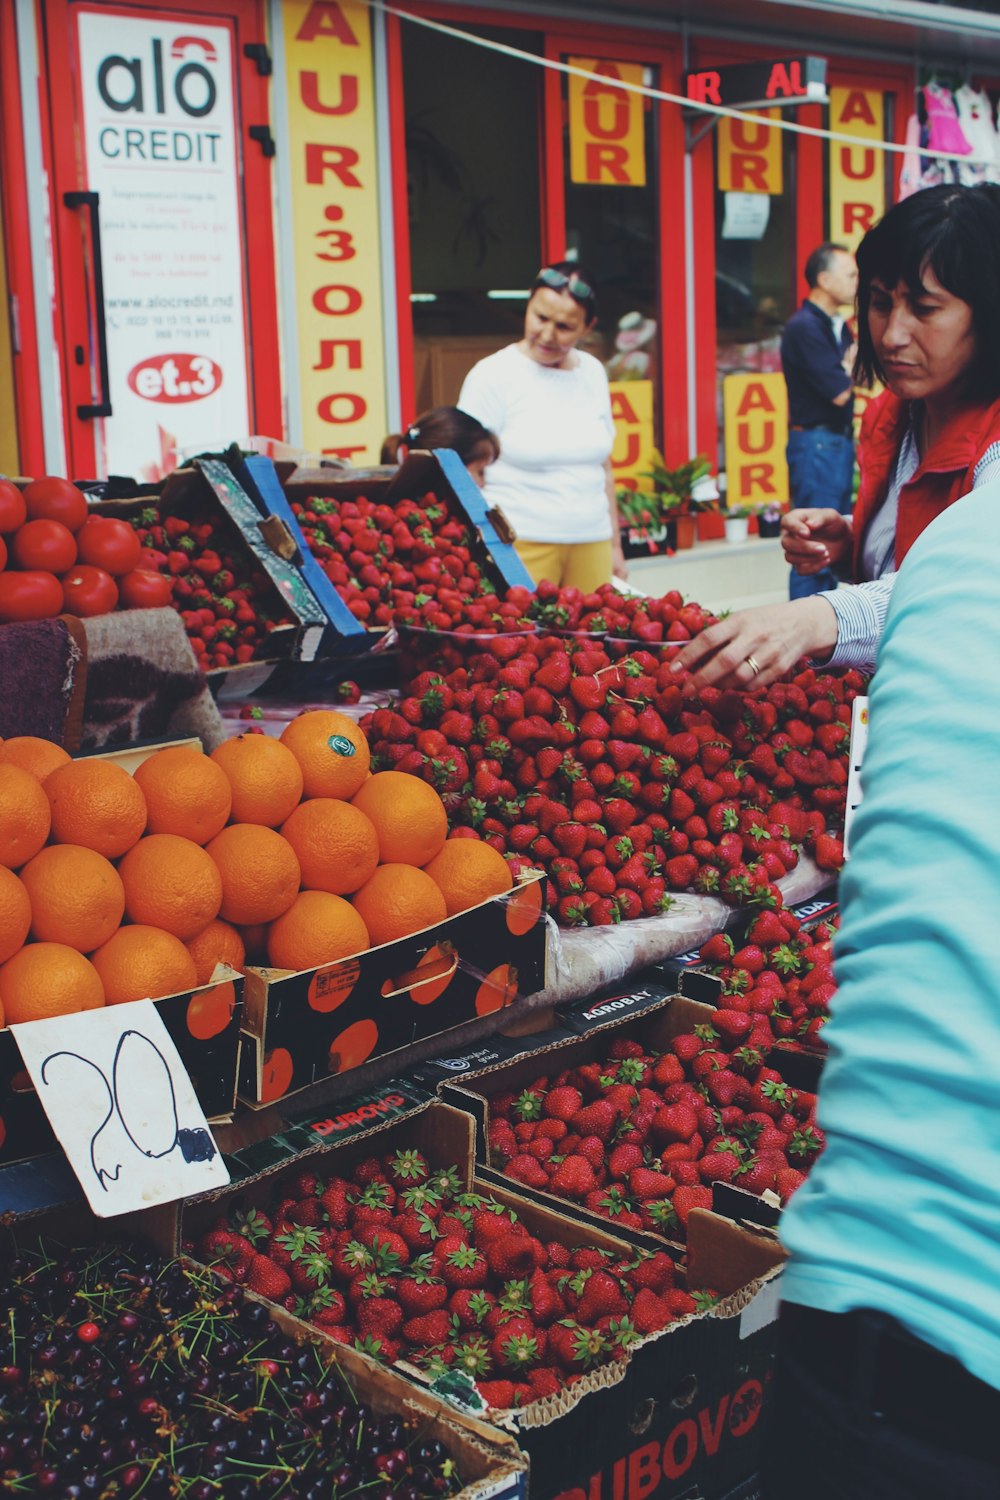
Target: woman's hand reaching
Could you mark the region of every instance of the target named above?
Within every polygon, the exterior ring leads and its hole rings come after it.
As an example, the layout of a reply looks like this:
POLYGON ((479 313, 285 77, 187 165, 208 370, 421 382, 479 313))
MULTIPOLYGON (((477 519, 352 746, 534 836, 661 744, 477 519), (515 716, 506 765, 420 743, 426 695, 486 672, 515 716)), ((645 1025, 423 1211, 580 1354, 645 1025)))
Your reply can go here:
POLYGON ((781 539, 786 561, 802 575, 813 575, 827 568, 840 569, 850 563, 853 547, 853 533, 850 519, 832 508, 805 508, 794 508, 783 516, 781 526, 781 539))
POLYGON ((802 657, 826 657, 837 643, 837 619, 833 608, 820 595, 805 599, 739 611, 704 631, 681 650, 671 664, 674 671, 689 670, 696 688, 708 686, 746 691, 764 687, 792 669, 802 657))

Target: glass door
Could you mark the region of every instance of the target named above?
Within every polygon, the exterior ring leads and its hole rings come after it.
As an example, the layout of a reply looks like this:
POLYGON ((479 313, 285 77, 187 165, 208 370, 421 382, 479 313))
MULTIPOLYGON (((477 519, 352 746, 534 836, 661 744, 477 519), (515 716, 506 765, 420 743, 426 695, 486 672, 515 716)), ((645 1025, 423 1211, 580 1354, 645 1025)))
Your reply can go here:
POLYGON ((263 35, 259 0, 189 0, 183 5, 113 7, 88 0, 46 0, 45 54, 54 168, 54 227, 69 470, 80 477, 116 472, 156 481, 192 452, 259 432, 281 433, 266 115, 262 79, 243 49, 263 35))

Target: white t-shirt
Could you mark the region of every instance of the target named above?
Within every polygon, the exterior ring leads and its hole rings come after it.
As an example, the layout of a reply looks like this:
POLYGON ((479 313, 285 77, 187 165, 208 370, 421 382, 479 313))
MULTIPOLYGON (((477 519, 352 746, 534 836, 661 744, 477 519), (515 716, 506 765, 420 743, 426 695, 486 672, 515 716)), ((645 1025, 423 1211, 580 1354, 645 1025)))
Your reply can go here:
POLYGON ((466 377, 457 405, 498 435, 502 454, 486 471, 486 500, 501 507, 521 540, 551 543, 583 543, 607 540, 612 535, 604 466, 612 451, 614 428, 608 383, 603 366, 592 356, 577 349, 572 368, 548 368, 531 359, 513 344, 478 362, 466 377))

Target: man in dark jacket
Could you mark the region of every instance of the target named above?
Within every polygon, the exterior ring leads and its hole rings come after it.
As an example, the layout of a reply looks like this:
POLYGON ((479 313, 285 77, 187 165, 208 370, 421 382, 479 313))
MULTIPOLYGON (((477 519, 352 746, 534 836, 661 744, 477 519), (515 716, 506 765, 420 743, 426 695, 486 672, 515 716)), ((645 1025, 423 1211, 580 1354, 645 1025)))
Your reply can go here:
MULTIPOLYGON (((854 356, 853 340, 840 309, 853 305, 857 284, 857 268, 853 254, 844 246, 826 242, 811 253, 804 268, 810 294, 789 321, 782 336, 781 355, 789 402, 789 431, 787 455, 792 506, 801 507, 831 507, 845 514, 850 512, 854 463, 853 432, 853 386, 850 372, 854 356)), ((806 577, 792 570, 790 578, 790 598, 799 598, 836 587, 837 580, 829 570, 806 577)))

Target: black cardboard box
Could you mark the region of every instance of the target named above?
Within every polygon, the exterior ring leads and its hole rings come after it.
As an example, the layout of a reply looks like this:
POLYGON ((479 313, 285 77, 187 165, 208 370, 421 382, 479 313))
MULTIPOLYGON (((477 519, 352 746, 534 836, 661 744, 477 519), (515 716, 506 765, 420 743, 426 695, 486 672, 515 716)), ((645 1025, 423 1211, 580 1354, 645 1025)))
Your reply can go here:
POLYGON ((511 890, 421 932, 317 970, 296 972, 248 968, 239 1097, 253 1107, 269 1104, 304 1087, 516 1003, 517 996, 536 993, 546 986, 547 927, 543 915, 544 877, 527 878, 511 890))

